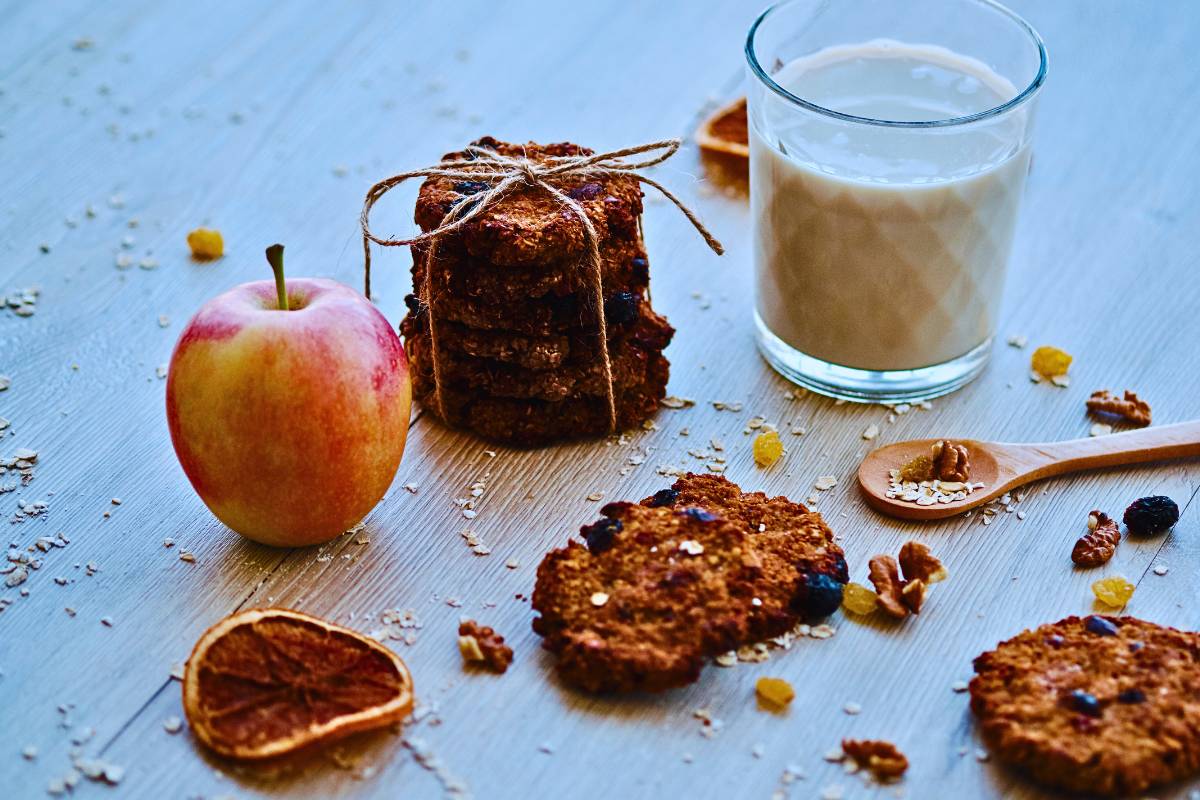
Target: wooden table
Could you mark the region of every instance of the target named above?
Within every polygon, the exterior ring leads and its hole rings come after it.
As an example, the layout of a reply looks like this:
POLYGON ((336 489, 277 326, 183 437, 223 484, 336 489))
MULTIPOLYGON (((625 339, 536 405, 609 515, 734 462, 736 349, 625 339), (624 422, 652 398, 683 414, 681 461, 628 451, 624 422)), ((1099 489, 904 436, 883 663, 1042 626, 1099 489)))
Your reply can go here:
MULTIPOLYGON (((70 768, 70 750, 126 768, 117 789, 84 781, 75 794, 91 797, 441 797, 460 781, 475 797, 763 797, 813 797, 837 783, 848 797, 1044 797, 984 755, 958 681, 970 678, 972 657, 1025 627, 1093 609, 1089 584, 1101 575, 1125 575, 1138 586, 1126 613, 1193 630, 1200 622, 1200 515, 1194 507, 1200 468, 1184 461, 1050 481, 1030 487, 1016 512, 923 526, 892 522, 866 510, 853 484, 854 467, 871 446, 942 433, 1018 442, 1087 436, 1083 399, 1096 387, 1133 388, 1152 402, 1157 424, 1198 417, 1200 304, 1195 228, 1200 207, 1200 78, 1193 53, 1200 17, 1191 2, 1015 2, 1049 42, 1052 72, 1041 102, 1035 160, 992 365, 970 388, 903 415, 809 395, 798 397, 757 358, 751 338, 749 220, 744 194, 690 148, 660 172, 728 246, 725 258, 713 256, 675 210, 650 200, 645 219, 657 307, 676 325, 671 391, 698 404, 658 414, 654 429, 614 442, 592 442, 524 452, 494 447, 416 414, 395 486, 358 535, 292 552, 249 544, 213 520, 177 466, 164 425, 162 372, 181 327, 200 303, 238 282, 267 277, 263 246, 285 241, 291 272, 360 282, 357 214, 367 185, 488 133, 513 139, 574 140, 605 149, 690 132, 707 104, 739 92, 742 40, 757 4, 439 3, 9 2, 0 7, 0 176, 0 288, 42 287, 32 317, 0 311, 0 372, 11 377, 0 411, 11 423, 0 457, 26 446, 39 453, 32 483, 0 497, 3 517, 45 500, 44 513, 7 528, 12 547, 61 532, 70 544, 50 549, 22 586, 0 590, 0 665, 5 706, 0 722, 5 797, 38 797, 70 768), (867 558, 918 537, 944 558, 951 572, 918 618, 899 625, 832 618, 833 638, 802 640, 763 663, 709 668, 696 685, 656 697, 590 698, 561 685, 530 627, 529 595, 537 562, 612 499, 640 497, 669 483, 659 467, 704 468, 688 449, 706 449, 711 436, 725 440, 728 476, 748 488, 806 498, 819 474, 840 479, 816 504, 839 535, 857 581, 865 580, 867 558), (173 670, 205 627, 234 610, 267 604, 295 607, 373 632, 386 609, 411 609, 419 621, 412 643, 389 639, 412 668, 424 716, 400 732, 371 735, 315 757, 305 769, 249 770, 206 756, 186 730, 170 735, 163 722, 183 712, 173 670), (1092 507, 1117 515, 1137 496, 1171 495, 1186 510, 1172 535, 1125 542, 1104 569, 1074 571, 1067 556, 1092 507), (821 757, 844 736, 890 738, 913 764, 899 789, 872 789, 821 757), (516 664, 503 678, 462 670, 453 628, 464 613, 498 628, 516 649, 516 664), (1029 382, 1029 349, 1048 342, 1076 354, 1069 389, 1029 382), (747 424, 757 415, 786 431, 786 460, 767 471, 754 466, 747 424), (752 685, 763 674, 787 678, 799 694, 782 717, 756 710, 752 685), (228 255, 211 265, 189 261, 184 234, 204 223, 224 231, 228 255), (470 524, 454 503, 478 480, 487 484, 470 524), (475 556, 458 533, 470 526, 493 552, 475 556), (697 708, 724 722, 716 737, 703 738, 697 708), (1004 345, 1011 334, 1029 336, 1025 350, 1004 345), (788 764, 808 777, 782 786, 788 764), (713 401, 744 404, 740 412, 714 410, 713 401)), ((380 308, 398 322, 409 285, 407 253, 380 253, 376 281, 380 308)), ((382 203, 375 216, 380 232, 410 231, 412 193, 382 203)), ((1184 797, 1189 787, 1171 787, 1154 797, 1184 797)))

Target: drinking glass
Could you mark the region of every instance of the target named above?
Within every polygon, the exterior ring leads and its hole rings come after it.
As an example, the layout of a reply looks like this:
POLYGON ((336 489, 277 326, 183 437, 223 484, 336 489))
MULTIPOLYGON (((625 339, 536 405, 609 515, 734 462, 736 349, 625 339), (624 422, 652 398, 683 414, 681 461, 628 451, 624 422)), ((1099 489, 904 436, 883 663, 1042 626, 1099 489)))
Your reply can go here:
POLYGON ((1047 56, 1039 35, 1026 21, 993 0, 786 0, 765 10, 752 25, 746 43, 753 250, 756 273, 755 321, 758 347, 771 366, 791 381, 822 394, 867 402, 917 401, 951 392, 978 376, 988 361, 1029 161, 1035 102, 1046 76, 1047 56), (913 85, 952 99, 922 108, 912 102, 913 85), (859 116, 863 104, 877 111, 859 116))

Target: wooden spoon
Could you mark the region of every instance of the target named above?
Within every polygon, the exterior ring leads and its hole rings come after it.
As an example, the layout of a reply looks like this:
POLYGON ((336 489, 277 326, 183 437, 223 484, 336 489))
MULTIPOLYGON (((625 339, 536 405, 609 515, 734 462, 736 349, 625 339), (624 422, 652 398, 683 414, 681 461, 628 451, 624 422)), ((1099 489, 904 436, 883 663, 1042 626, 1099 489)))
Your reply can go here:
POLYGON ((970 482, 985 484, 960 501, 926 506, 884 496, 889 488, 889 471, 900 467, 918 455, 927 455, 936 439, 915 440, 897 443, 874 450, 863 461, 858 472, 859 485, 868 503, 878 511, 900 519, 929 520, 946 518, 979 506, 1019 486, 1035 480, 1077 471, 1167 459, 1200 456, 1200 420, 1097 437, 1042 444, 1008 444, 959 439, 950 440, 967 447, 970 467, 970 482))

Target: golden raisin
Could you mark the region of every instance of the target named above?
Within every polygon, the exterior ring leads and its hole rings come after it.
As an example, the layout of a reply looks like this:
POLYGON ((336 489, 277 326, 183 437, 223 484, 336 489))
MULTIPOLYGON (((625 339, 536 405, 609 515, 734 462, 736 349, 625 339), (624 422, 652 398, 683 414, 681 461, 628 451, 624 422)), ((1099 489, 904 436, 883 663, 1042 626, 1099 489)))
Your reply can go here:
POLYGON ((842 605, 846 610, 858 615, 869 615, 875 611, 878 601, 876 593, 867 587, 857 583, 852 582, 845 585, 843 589, 842 605))
POLYGON ((1048 346, 1041 346, 1034 351, 1031 358, 1031 369, 1046 378, 1051 378, 1066 374, 1073 360, 1072 356, 1059 348, 1048 346))
POLYGON ((1099 580, 1093 583, 1091 588, 1095 596, 1102 603, 1115 609, 1124 606, 1132 597, 1135 589, 1134 585, 1120 575, 1099 580))
POLYGON ((934 467, 932 459, 926 455, 918 455, 906 463, 901 467, 899 477, 901 481, 919 483, 923 481, 931 480, 934 476, 933 471, 934 467))
POLYGON ((197 228, 188 234, 187 241, 193 257, 198 260, 214 260, 223 257, 223 237, 217 229, 197 228))
POLYGON ((755 438, 753 444, 753 453, 755 461, 760 467, 768 467, 774 464, 783 454, 783 445, 777 431, 771 430, 758 434, 755 438))
POLYGON ((785 680, 780 678, 760 677, 755 684, 755 690, 760 708, 771 711, 780 712, 785 710, 795 697, 794 688, 785 680))

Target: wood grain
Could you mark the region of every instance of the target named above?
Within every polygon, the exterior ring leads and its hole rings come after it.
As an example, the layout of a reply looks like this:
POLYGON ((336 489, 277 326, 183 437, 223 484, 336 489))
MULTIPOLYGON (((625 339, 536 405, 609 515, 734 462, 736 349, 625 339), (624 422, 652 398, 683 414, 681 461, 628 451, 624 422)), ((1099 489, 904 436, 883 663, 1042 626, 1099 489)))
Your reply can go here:
MULTIPOLYGON (((840 782, 850 797, 878 795, 820 757, 844 735, 889 737, 910 755, 909 797, 1045 797, 994 762, 980 762, 966 699, 949 687, 970 675, 971 657, 1024 627, 1091 609, 1090 582, 1121 573, 1139 586, 1126 612, 1183 628, 1200 628, 1194 587, 1200 578, 1199 468, 1190 460, 1085 474, 1033 484, 1018 509, 984 527, 978 514, 927 525, 891 521, 866 509, 853 484, 854 469, 871 446, 938 435, 1000 441, 1057 441, 1087 434, 1083 401, 1094 388, 1137 389, 1162 424, 1197 418, 1200 283, 1192 231, 1200 206, 1200 110, 1184 100, 1200 92, 1191 52, 1200 18, 1192 4, 1094 2, 1016 3, 1048 40, 1052 73, 1040 106, 1035 161, 1005 300, 1001 337, 1017 332, 1075 354, 1070 389, 1029 383, 1027 351, 997 345, 988 373, 964 391, 889 421, 887 409, 794 398, 752 350, 748 213, 737 177, 690 149, 656 173, 694 207, 729 250, 718 260, 672 209, 651 201, 645 219, 657 307, 676 324, 671 392, 698 400, 621 443, 583 443, 529 452, 495 448, 417 415, 393 491, 367 520, 365 546, 346 536, 322 548, 282 552, 246 543, 214 522, 187 485, 168 445, 157 366, 166 362, 182 324, 201 302, 234 283, 266 276, 261 247, 284 240, 294 270, 359 284, 356 217, 365 188, 379 177, 429 162, 480 134, 615 147, 691 131, 706 102, 735 94, 752 6, 546 4, 108 3, 0 4, 0 167, 8 189, 0 206, 0 287, 43 286, 33 318, 0 311, 0 371, 14 381, 0 396, 0 415, 13 422, 0 455, 28 446, 40 452, 35 481, 0 500, 6 519, 21 501, 48 500, 47 515, 10 527, 10 541, 20 547, 61 529, 72 543, 48 553, 24 586, 0 593, 0 669, 10 708, 0 719, 8 794, 34 798, 68 768, 71 737, 55 706, 71 703, 70 722, 97 730, 81 748, 127 767, 117 797, 440 797, 446 784, 413 758, 419 739, 476 797, 770 796, 788 763, 807 771, 787 796, 812 797, 840 782), (840 536, 856 580, 864 580, 866 559, 915 537, 927 541, 952 571, 918 619, 899 625, 833 618, 834 638, 802 641, 763 664, 708 669, 698 685, 657 697, 587 698, 560 684, 528 623, 535 564, 611 499, 639 497, 666 484, 658 466, 704 468, 688 451, 724 440, 728 476, 748 488, 806 498, 817 475, 840 477, 816 504, 840 536), (413 670, 418 702, 436 711, 398 736, 384 732, 270 773, 238 769, 205 755, 187 733, 166 734, 162 720, 182 712, 171 671, 206 626, 238 607, 288 605, 370 632, 385 608, 413 608, 422 625, 413 644, 389 640, 413 670), (1171 535, 1123 542, 1112 562, 1092 572, 1072 569, 1068 553, 1092 507, 1116 516, 1137 496, 1169 493, 1185 510, 1171 535), (498 628, 518 653, 504 677, 462 671, 453 632, 462 613, 498 628), (787 457, 770 471, 754 467, 745 427, 758 414, 786 430, 787 457), (752 684, 761 674, 785 677, 799 689, 793 708, 781 718, 755 710, 752 684), (183 236, 200 223, 225 232, 228 256, 209 266, 188 261, 183 236), (452 501, 487 475, 477 519, 467 522, 452 501), (715 739, 701 738, 693 710, 704 705, 725 723, 715 739), (115 269, 118 253, 158 259, 158 269, 115 269), (474 556, 458 533, 469 525, 494 553, 474 556), (712 401, 743 402, 744 412, 715 411, 712 401), (872 422, 883 432, 869 443, 860 434, 872 422)), ((408 287, 406 254, 378 255, 379 306, 398 321, 408 287)), ((388 199, 375 216, 381 233, 410 231, 411 195, 388 199)), ((1177 785, 1154 796, 1182 798, 1190 787, 1177 785)))

